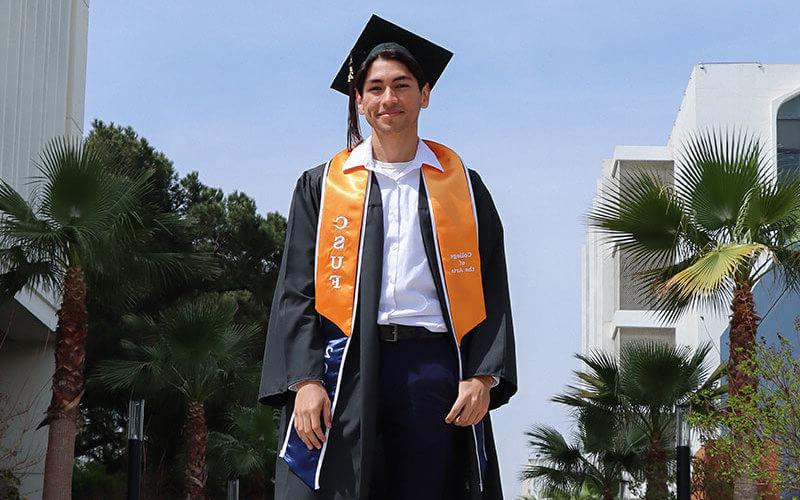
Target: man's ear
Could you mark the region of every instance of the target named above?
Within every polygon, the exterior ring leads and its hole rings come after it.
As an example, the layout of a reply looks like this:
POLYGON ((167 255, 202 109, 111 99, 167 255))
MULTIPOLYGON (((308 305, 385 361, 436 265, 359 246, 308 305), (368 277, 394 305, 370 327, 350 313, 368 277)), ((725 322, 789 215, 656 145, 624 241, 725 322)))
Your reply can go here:
POLYGON ((358 112, 360 115, 364 115, 364 111, 362 105, 362 97, 360 93, 356 90, 355 95, 355 97, 357 105, 358 112))
POLYGON ((426 83, 421 90, 421 108, 427 108, 429 104, 430 96, 430 87, 428 83, 426 83))

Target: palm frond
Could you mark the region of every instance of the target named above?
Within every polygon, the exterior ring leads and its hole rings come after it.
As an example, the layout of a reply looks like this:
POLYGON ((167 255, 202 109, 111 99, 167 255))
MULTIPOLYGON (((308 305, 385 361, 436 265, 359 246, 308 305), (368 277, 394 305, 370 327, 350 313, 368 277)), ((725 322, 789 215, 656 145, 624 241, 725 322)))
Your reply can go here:
POLYGON ((681 200, 656 176, 650 172, 642 171, 625 174, 617 180, 609 180, 602 189, 595 205, 587 216, 588 224, 603 233, 605 241, 618 245, 621 250, 628 251, 636 264, 647 267, 662 266, 674 260, 687 222, 685 217, 681 200))
POLYGON ((270 476, 267 466, 268 462, 274 461, 277 451, 277 424, 273 409, 264 406, 250 407, 236 405, 228 411, 226 417, 229 423, 227 432, 223 433, 218 432, 209 434, 209 451, 219 458, 218 462, 222 467, 226 477, 243 477, 255 475, 270 476))
POLYGON ((622 423, 619 417, 619 413, 607 408, 594 405, 582 405, 577 412, 577 420, 580 430, 580 435, 583 446, 586 451, 592 453, 599 453, 604 451, 613 449, 616 443, 614 441, 618 434, 618 430, 622 427, 622 423))
POLYGON ((48 219, 60 226, 72 228, 76 235, 89 241, 99 239, 103 233, 116 224, 136 216, 145 192, 149 189, 149 172, 143 171, 131 177, 118 176, 108 168, 99 152, 80 137, 71 138, 57 137, 45 146, 36 164, 41 175, 33 179, 40 184, 41 212, 48 219))
POLYGON ((205 253, 152 252, 150 253, 141 253, 135 256, 134 266, 142 271, 154 282, 162 284, 180 282, 187 282, 192 279, 210 279, 220 275, 221 269, 213 254, 205 253))
POLYGON ((6 248, 14 246, 24 247, 27 253, 38 259, 53 258, 63 246, 65 239, 65 233, 37 216, 34 210, 24 198, 6 182, 0 180, 0 244, 6 248))
POLYGON ((680 299, 686 299, 716 294, 726 282, 731 283, 738 272, 742 272, 742 267, 755 260, 758 253, 768 248, 758 242, 746 244, 734 244, 720 245, 706 252, 688 267, 675 274, 664 283, 665 290, 674 289, 680 299))
POLYGON ((527 445, 538 455, 537 463, 529 464, 523 467, 520 473, 520 479, 529 479, 542 486, 543 489, 551 493, 575 493, 579 492, 587 478, 584 470, 585 460, 580 449, 569 444, 560 432, 549 426, 541 425, 533 427, 525 433, 530 439, 527 445))
POLYGON ((569 498, 580 493, 581 487, 575 486, 575 482, 579 479, 574 475, 556 468, 542 465, 533 465, 529 464, 524 466, 519 475, 520 480, 530 480, 540 487, 542 494, 552 498, 569 498))
POLYGON ((249 354, 254 343, 261 330, 260 326, 256 324, 233 324, 224 333, 220 339, 221 350, 220 363, 230 370, 237 370, 244 367, 247 363, 249 359, 249 354))
POLYGON ((34 211, 28 203, 11 185, 0 179, 0 210, 4 217, 18 221, 35 221, 37 218, 34 211))
POLYGON ((123 340, 124 359, 104 364, 99 371, 100 380, 114 390, 136 386, 141 381, 157 375, 161 386, 167 386, 188 400, 206 401, 219 392, 227 389, 240 381, 240 372, 246 372, 245 368, 249 360, 248 356, 258 329, 258 325, 237 325, 233 323, 236 312, 236 303, 232 300, 203 297, 189 302, 177 304, 163 311, 156 317, 128 315, 124 319, 126 327, 138 333, 138 340, 123 340))
POLYGON ((63 282, 64 275, 63 268, 50 261, 42 261, 32 260, 26 251, 26 247, 15 245, 10 247, 0 248, 0 268, 5 270, 0 276, 0 303, 4 303, 10 300, 26 286, 51 291, 58 290, 63 282))
POLYGON ((617 360, 612 354, 599 350, 595 350, 587 354, 576 354, 576 358, 586 365, 587 369, 574 372, 576 377, 582 384, 577 389, 583 400, 590 399, 595 403, 611 406, 618 404, 616 396, 616 390, 619 380, 619 368, 617 360))
POLYGON ((159 369, 151 360, 108 360, 101 363, 98 367, 98 379, 110 389, 116 391, 127 389, 133 389, 146 386, 150 381, 154 381, 159 378, 153 372, 159 369))
POLYGON ((708 231, 720 234, 719 243, 734 241, 734 230, 742 214, 742 207, 748 207, 748 198, 772 181, 768 160, 757 137, 743 131, 703 130, 689 135, 676 152, 676 188, 680 196, 685 199, 697 224, 708 231))
POLYGON ((770 247, 769 250, 774 264, 769 268, 764 270, 761 275, 756 277, 758 279, 770 272, 775 273, 776 280, 783 283, 787 289, 795 293, 800 293, 800 248, 795 244, 784 247, 770 247))
POLYGON ((681 293, 678 287, 667 287, 666 285, 674 276, 696 264, 702 258, 703 254, 699 253, 675 264, 636 273, 635 277, 638 292, 646 305, 662 323, 666 325, 674 323, 687 312, 700 310, 709 311, 715 314, 725 314, 730 306, 733 294, 732 284, 723 281, 720 287, 704 295, 693 295, 687 296, 681 293))
POLYGON ((675 346, 653 341, 637 341, 624 345, 620 354, 621 373, 620 389, 632 404, 650 408, 660 408, 665 412, 670 412, 674 405, 685 401, 701 386, 708 376, 705 360, 711 349, 710 344, 703 344, 693 351, 690 346, 675 346))
POLYGON ((768 244, 778 244, 796 235, 798 226, 800 222, 800 173, 794 172, 788 172, 778 177, 777 181, 760 185, 756 195, 750 200, 748 209, 741 222, 748 230, 754 240, 768 244))

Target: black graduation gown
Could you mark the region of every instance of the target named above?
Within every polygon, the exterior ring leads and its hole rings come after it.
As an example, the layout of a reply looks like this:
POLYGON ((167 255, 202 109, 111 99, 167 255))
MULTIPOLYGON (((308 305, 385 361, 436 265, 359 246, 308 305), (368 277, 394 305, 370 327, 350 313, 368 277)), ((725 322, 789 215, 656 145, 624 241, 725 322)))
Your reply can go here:
MULTIPOLYGON (((381 197, 377 178, 373 175, 366 217, 358 305, 353 336, 343 371, 339 393, 320 476, 320 490, 312 490, 290 471, 282 458, 277 459, 275 482, 275 500, 382 498, 382 451, 377 434, 378 383, 380 346, 376 324, 381 284, 384 230, 381 197)), ((289 214, 284 254, 271 310, 261 376, 259 402, 282 408, 278 444, 283 443, 294 404, 295 392, 286 389, 292 384, 303 379, 324 379, 324 343, 314 302, 314 267, 317 221, 319 212, 324 164, 303 173, 296 185, 289 214)), ((505 405, 517 389, 517 380, 514 337, 501 221, 488 190, 477 173, 469 169, 477 212, 482 273, 487 318, 463 338, 461 348, 464 379, 477 375, 499 376, 499 384, 491 389, 490 410, 505 405)), ((457 427, 457 456, 460 462, 457 490, 461 499, 502 499, 502 491, 489 413, 483 419, 485 452, 488 466, 483 475, 483 491, 479 489, 477 461, 470 427, 457 427)), ((419 217, 424 245, 441 305, 446 303, 435 255, 435 246, 424 183, 420 180, 419 217)))

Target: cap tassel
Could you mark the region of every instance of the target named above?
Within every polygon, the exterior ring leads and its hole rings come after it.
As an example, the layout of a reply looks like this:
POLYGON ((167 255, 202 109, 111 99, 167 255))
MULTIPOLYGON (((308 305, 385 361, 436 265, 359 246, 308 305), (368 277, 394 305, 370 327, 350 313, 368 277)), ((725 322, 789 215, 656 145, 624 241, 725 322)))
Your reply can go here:
POLYGON ((349 66, 348 83, 352 82, 354 78, 353 66, 353 62, 352 53, 349 58, 349 66))

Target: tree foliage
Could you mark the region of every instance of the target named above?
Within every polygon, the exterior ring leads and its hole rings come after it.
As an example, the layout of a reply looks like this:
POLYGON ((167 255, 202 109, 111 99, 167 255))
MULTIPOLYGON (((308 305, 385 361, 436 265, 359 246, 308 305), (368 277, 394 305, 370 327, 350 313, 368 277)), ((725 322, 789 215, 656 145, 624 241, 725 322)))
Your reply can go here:
MULTIPOLYGON (((134 242, 143 251, 166 251, 210 254, 220 271, 214 280, 192 275, 185 281, 168 280, 154 281, 133 267, 116 266, 117 275, 88 275, 88 286, 99 293, 89 297, 90 332, 87 348, 87 373, 96 373, 98 363, 123 357, 122 340, 137 340, 123 321, 126 315, 155 317, 165 309, 209 293, 227 297, 236 302, 235 322, 259 324, 260 332, 247 354, 248 369, 242 374, 246 381, 229 390, 217 394, 206 407, 207 425, 213 431, 227 431, 227 412, 234 406, 254 407, 257 389, 257 379, 270 303, 282 254, 286 220, 278 213, 259 214, 254 200, 243 193, 224 194, 221 190, 203 184, 195 171, 180 177, 171 161, 131 128, 95 120, 87 141, 101 152, 109 163, 123 172, 149 171, 153 189, 151 200, 154 205, 170 213, 180 224, 177 229, 159 232, 155 237, 134 242), (126 298, 132 290, 136 300, 126 298)), ((98 463, 110 474, 125 469, 125 414, 129 393, 110 393, 96 379, 89 378, 81 410, 84 424, 76 442, 76 455, 82 459, 98 463)), ((182 470, 181 429, 183 407, 177 397, 147 400, 145 427, 145 493, 151 497, 179 497, 182 470)), ((210 475, 217 482, 208 484, 211 494, 224 492, 223 477, 210 475)))
POLYGON ((609 452, 619 448, 619 439, 624 438, 636 447, 641 467, 633 468, 626 465, 625 469, 639 484, 646 482, 645 499, 665 499, 674 470, 675 406, 689 402, 699 390, 712 390, 722 371, 710 372, 706 360, 711 345, 702 345, 693 351, 689 346, 672 346, 652 341, 636 341, 623 346, 619 357, 600 351, 575 356, 583 362, 585 368, 575 372, 578 383, 567 387, 565 392, 554 397, 553 401, 572 407, 582 419, 591 416, 599 431, 609 436, 618 436, 616 440, 596 442, 595 449, 609 452))
POLYGON ((750 375, 760 380, 758 387, 728 397, 717 405, 708 405, 703 394, 699 394, 700 401, 711 410, 693 415, 693 423, 700 430, 706 457, 722 465, 715 467, 714 473, 728 483, 740 476, 744 476, 763 486, 777 487, 781 490, 800 490, 800 336, 797 331, 800 326, 796 321, 794 335, 787 337, 777 333, 775 342, 769 343, 762 337, 756 346, 756 351, 752 361, 745 368, 750 375), (733 437, 741 436, 746 446, 742 447, 733 437))

